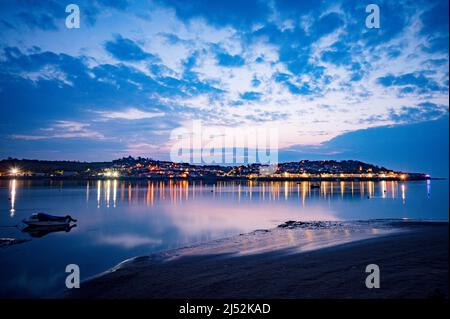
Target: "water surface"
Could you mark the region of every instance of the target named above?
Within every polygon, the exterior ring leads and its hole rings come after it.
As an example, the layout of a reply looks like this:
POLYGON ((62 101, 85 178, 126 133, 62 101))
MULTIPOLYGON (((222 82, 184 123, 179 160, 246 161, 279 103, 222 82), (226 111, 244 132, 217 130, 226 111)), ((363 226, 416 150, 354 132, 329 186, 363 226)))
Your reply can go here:
POLYGON ((150 182, 145 181, 131 182, 118 180, 98 181, 48 181, 2 180, 0 184, 0 237, 10 237, 30 240, 23 243, 0 248, 0 297, 45 297, 65 288, 65 267, 69 264, 79 264, 82 280, 104 271, 127 258, 248 232, 258 229, 272 228, 288 220, 312 220, 343 221, 377 219, 404 218, 428 220, 448 220, 448 180, 405 182, 322 182, 320 189, 311 189, 308 182, 219 182, 212 184, 183 181, 150 182), (78 219, 77 226, 71 229, 51 233, 27 232, 20 222, 31 214, 40 211, 61 215, 70 214, 78 219))

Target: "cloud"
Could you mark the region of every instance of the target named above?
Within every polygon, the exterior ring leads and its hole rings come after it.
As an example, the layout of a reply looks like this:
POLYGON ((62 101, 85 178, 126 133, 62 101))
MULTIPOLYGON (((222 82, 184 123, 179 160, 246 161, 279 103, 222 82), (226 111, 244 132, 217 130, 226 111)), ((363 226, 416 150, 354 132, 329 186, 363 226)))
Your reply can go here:
POLYGON ((43 2, 39 2, 26 0, 27 1, 23 1, 24 6, 8 6, 3 9, 11 14, 8 17, 8 23, 16 28, 25 27, 32 30, 57 31, 60 21, 62 25, 62 20, 65 16, 65 4, 60 1, 55 0, 51 0, 43 2))
MULTIPOLYGON (((57 31, 65 28, 65 19, 68 15, 65 11, 66 6, 70 3, 62 0, 49 0, 43 1, 24 0, 15 2, 7 1, 0 1, 0 9, 6 16, 3 24, 18 30, 49 31, 57 31)), ((97 17, 105 7, 114 7, 119 8, 121 3, 125 2, 125 0, 116 0, 112 1, 104 0, 79 0, 75 3, 81 8, 81 25, 84 27, 93 26, 97 17)))
POLYGON ((435 104, 430 102, 419 103, 416 107, 402 107, 398 110, 391 109, 389 113, 389 119, 397 123, 410 123, 426 121, 433 120, 440 118, 448 113, 448 106, 440 105, 435 104))
POLYGON ((439 0, 441 1, 436 1, 430 9, 422 13, 421 17, 422 27, 421 33, 428 39, 428 43, 425 47, 425 51, 436 52, 448 52, 449 46, 448 47, 449 39, 449 13, 449 2, 445 0, 439 0))
POLYGON ((254 86, 255 88, 259 86, 261 83, 261 81, 256 78, 253 78, 251 82, 253 88, 254 86))
POLYGON ((103 117, 109 119, 116 119, 135 120, 148 119, 156 117, 160 117, 165 115, 165 113, 159 112, 152 112, 144 111, 134 108, 130 108, 123 111, 98 111, 97 113, 101 115, 103 117))
MULTIPOLYGON (((114 111, 126 104, 135 104, 137 108, 144 104, 153 103, 157 109, 163 109, 168 106, 172 107, 170 101, 161 106, 161 99, 165 98, 186 97, 208 93, 213 94, 222 92, 206 81, 202 81, 194 74, 186 75, 181 78, 177 78, 158 73, 152 76, 133 67, 122 64, 99 64, 91 66, 87 65, 85 57, 75 57, 64 54, 56 54, 52 52, 35 52, 27 54, 14 47, 4 48, 0 65, 3 72, 0 76, 0 100, 4 106, 12 115, 19 109, 32 111, 37 108, 64 117, 66 114, 81 108, 85 109, 97 104, 101 110, 102 105, 108 105, 110 109, 114 111), (14 94, 16 107, 11 106, 9 94, 14 94), (16 94, 20 91, 28 94, 16 94), (56 101, 59 107, 54 107, 56 101)), ((41 113, 34 115, 39 117, 41 113)))
POLYGON ((405 28, 412 22, 410 18, 416 16, 417 10, 420 6, 411 5, 408 1, 397 1, 381 0, 376 3, 380 7, 381 23, 381 28, 367 29, 364 22, 368 14, 364 11, 368 3, 362 2, 358 0, 343 0, 341 3, 341 10, 347 18, 344 28, 348 42, 355 42, 360 41, 363 46, 367 48, 377 48, 401 36, 405 32, 405 28))
POLYGON ((303 159, 333 159, 337 160, 352 159, 368 162, 394 169, 415 172, 427 173, 434 177, 448 177, 449 168, 448 164, 449 158, 449 117, 447 115, 435 120, 409 124, 381 126, 344 133, 319 145, 299 145, 286 149, 279 149, 280 161, 285 161, 303 159))
POLYGON ((146 52, 132 40, 124 38, 120 35, 116 35, 112 41, 108 41, 105 45, 105 49, 112 55, 119 60, 124 61, 140 61, 145 60, 158 61, 158 58, 152 54, 146 52))
POLYGON ((3 27, 14 30, 17 28, 9 22, 5 20, 1 19, 0 22, 3 26, 3 27))
POLYGON ((40 14, 35 14, 28 12, 22 12, 17 15, 17 16, 21 21, 31 29, 35 29, 38 28, 44 30, 56 30, 58 29, 55 22, 53 17, 49 14, 44 13, 40 14))
POLYGON ((274 79, 276 82, 284 84, 284 85, 288 90, 291 94, 298 95, 308 95, 313 93, 313 89, 312 89, 310 84, 306 82, 296 83, 294 77, 288 74, 284 73, 279 73, 275 74, 274 79))
POLYGON ((334 12, 331 12, 321 17, 318 20, 315 24, 315 32, 317 37, 321 37, 325 35, 329 34, 336 30, 341 26, 343 25, 343 22, 340 17, 338 13, 334 12))
MULTIPOLYGON (((0 119, 0 136, 2 149, 30 154, 31 150, 38 151, 76 146, 81 153, 71 152, 77 156, 91 156, 93 150, 103 150, 103 154, 124 153, 132 143, 145 147, 148 154, 161 153, 168 130, 194 119, 234 126, 270 121, 281 128, 280 145, 286 146, 301 143, 320 143, 339 134, 379 125, 394 125, 436 118, 448 110, 448 46, 444 40, 448 38, 447 2, 442 0, 412 2, 379 0, 382 18, 380 30, 368 29, 364 25, 366 4, 356 0, 318 1, 281 0, 259 1, 158 0, 147 2, 92 0, 79 2, 82 9, 82 28, 69 31, 64 28, 64 2, 51 0, 41 4, 35 1, 0 2, 0 16, 2 45, 0 49, 0 103, 2 107, 0 119), (53 125, 62 119, 89 125, 72 132, 53 125), (86 137, 65 139, 49 138, 63 133, 86 137), (53 15, 50 24, 40 27, 40 19, 47 14, 53 15), (29 24, 25 23, 21 12, 30 12, 29 24), (113 20, 116 35, 112 35, 110 27, 113 20), (419 105, 428 102, 436 106, 419 105), (54 131, 40 130, 53 127, 54 131)), ((137 155, 143 149, 132 149, 137 155)))
POLYGON ((254 114, 248 115, 247 114, 246 119, 250 120, 255 123, 272 122, 285 120, 289 118, 289 114, 281 112, 271 111, 273 112, 258 111, 254 114))
POLYGON ((100 3, 99 4, 121 10, 125 10, 126 9, 130 6, 131 2, 130 0, 98 0, 96 1, 100 3))
POLYGON ((257 101, 261 99, 262 95, 263 94, 259 92, 249 91, 244 93, 243 93, 240 95, 241 99, 247 100, 250 101, 257 101))
POLYGON ((95 139, 99 140, 104 139, 104 135, 91 129, 89 124, 87 124, 75 121, 58 121, 50 127, 41 129, 45 134, 39 135, 13 134, 12 137, 13 139, 26 140, 33 140, 56 139, 73 139, 78 138, 95 139))
POLYGON ((242 67, 245 63, 245 61, 241 56, 237 55, 232 55, 225 53, 218 53, 216 56, 218 63, 220 66, 229 67, 242 67))
POLYGON ((344 43, 339 41, 334 43, 330 46, 328 50, 323 51, 321 54, 321 58, 323 61, 331 63, 335 65, 347 65, 352 63, 352 55, 350 51, 350 47, 349 47, 344 43))
POLYGON ((420 73, 407 73, 398 76, 391 74, 378 78, 378 83, 386 87, 393 86, 414 86, 418 88, 422 91, 435 91, 446 90, 442 87, 432 79, 420 73))
POLYGON ((190 0, 188 3, 183 0, 159 0, 159 2, 175 10, 177 17, 184 21, 196 18, 202 18, 206 20, 210 23, 216 26, 232 26, 236 28, 248 28, 258 23, 263 22, 269 17, 271 11, 267 1, 259 0, 248 0, 244 1, 238 0, 229 0, 225 1, 217 0, 190 0))
POLYGON ((33 135, 19 134, 13 134, 11 137, 14 139, 23 140, 27 140, 31 141, 38 140, 48 139, 50 137, 46 136, 33 135))
POLYGON ((168 154, 169 154, 170 147, 163 145, 156 145, 155 143, 141 142, 135 142, 127 144, 123 151, 124 155, 139 156, 143 156, 155 158, 169 158, 168 154))

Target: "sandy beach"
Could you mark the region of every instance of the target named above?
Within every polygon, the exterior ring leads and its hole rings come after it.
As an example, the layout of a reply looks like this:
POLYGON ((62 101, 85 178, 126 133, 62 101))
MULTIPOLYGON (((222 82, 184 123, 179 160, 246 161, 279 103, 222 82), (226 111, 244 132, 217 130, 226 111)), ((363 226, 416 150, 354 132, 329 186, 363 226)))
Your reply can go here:
POLYGON ((309 299, 326 298, 448 298, 448 222, 411 222, 397 221, 383 222, 373 221, 356 223, 287 223, 275 229, 259 230, 251 233, 160 253, 131 259, 94 278, 82 282, 81 287, 62 294, 65 298, 236 298, 305 298, 309 299), (365 267, 369 264, 377 264, 380 268, 381 278, 380 289, 368 289, 365 285, 365 267))

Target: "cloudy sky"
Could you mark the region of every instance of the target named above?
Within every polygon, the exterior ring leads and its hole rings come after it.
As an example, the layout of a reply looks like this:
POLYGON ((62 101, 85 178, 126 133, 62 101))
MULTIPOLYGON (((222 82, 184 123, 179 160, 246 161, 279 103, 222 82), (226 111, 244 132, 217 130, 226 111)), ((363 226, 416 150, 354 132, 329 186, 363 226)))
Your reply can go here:
POLYGON ((129 155, 168 159, 171 142, 169 136, 174 128, 191 126, 193 120, 201 120, 203 125, 221 127, 271 126, 279 129, 280 160, 332 158, 355 158, 393 167, 448 175, 449 41, 448 0, 381 1, 231 0, 224 1, 204 0, 116 0, 59 1, 3 0, 0 4, 0 157, 52 159, 107 160, 129 155), (79 29, 67 29, 65 6, 75 2, 80 8, 81 24, 79 29), (370 3, 380 5, 380 29, 367 29, 365 6, 370 3))

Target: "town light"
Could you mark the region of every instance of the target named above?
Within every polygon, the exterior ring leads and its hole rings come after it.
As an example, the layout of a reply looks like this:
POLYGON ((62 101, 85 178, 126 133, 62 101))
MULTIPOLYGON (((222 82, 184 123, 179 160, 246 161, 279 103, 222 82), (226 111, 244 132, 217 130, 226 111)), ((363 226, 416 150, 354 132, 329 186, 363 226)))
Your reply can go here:
POLYGON ((107 170, 102 174, 106 177, 112 177, 114 178, 119 177, 119 172, 117 171, 111 170, 107 170))
POLYGON ((15 176, 19 174, 20 174, 20 170, 18 168, 14 167, 10 169, 10 174, 15 176))

